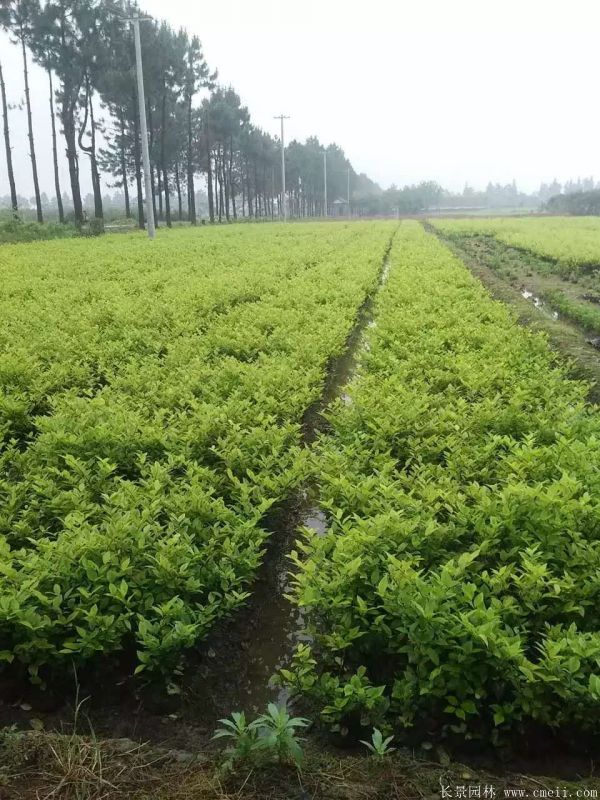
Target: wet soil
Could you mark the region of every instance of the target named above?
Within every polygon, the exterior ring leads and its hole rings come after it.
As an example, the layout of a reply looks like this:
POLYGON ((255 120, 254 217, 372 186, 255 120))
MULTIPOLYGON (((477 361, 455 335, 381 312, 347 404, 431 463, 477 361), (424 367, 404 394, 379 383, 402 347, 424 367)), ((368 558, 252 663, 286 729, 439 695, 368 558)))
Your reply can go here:
POLYGON ((433 227, 424 222, 424 227, 439 238, 445 245, 461 259, 470 270, 486 287, 492 296, 510 306, 516 314, 520 323, 532 329, 545 332, 548 336, 550 344, 562 363, 567 359, 569 373, 574 377, 593 382, 588 394, 590 402, 600 403, 600 360, 598 349, 589 333, 557 312, 543 299, 544 290, 560 289, 570 298, 589 305, 593 305, 590 299, 583 300, 584 286, 564 280, 549 272, 549 262, 532 254, 510 247, 487 237, 444 237, 433 227))
POLYGON ((532 292, 542 297, 547 291, 559 290, 572 301, 589 308, 599 302, 600 297, 593 288, 598 282, 598 268, 580 272, 574 270, 569 274, 558 274, 557 263, 547 258, 526 250, 505 244, 491 236, 481 235, 479 236, 453 238, 463 250, 479 260, 483 261, 513 285, 520 283, 528 284, 532 292))
POLYGON ((534 307, 547 316, 554 320, 558 320, 560 317, 559 313, 551 308, 547 303, 528 289, 523 287, 521 290, 521 295, 524 299, 529 300, 533 303, 534 307))

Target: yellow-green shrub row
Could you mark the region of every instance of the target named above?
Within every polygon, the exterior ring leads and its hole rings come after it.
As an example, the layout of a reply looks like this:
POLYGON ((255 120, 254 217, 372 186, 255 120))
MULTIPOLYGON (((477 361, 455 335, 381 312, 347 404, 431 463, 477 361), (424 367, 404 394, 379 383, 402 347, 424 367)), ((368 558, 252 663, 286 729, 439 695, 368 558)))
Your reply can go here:
POLYGON ((454 237, 483 235, 492 236, 503 243, 523 250, 527 250, 557 263, 556 272, 565 275, 581 269, 600 268, 600 219, 596 217, 538 217, 525 218, 497 217, 493 218, 433 219, 429 222, 443 234, 454 237))
POLYGON ((41 666, 81 660, 136 643, 140 666, 170 670, 181 648, 202 637, 215 620, 240 603, 261 559, 266 534, 260 524, 266 510, 297 487, 304 473, 299 427, 304 410, 319 396, 329 359, 341 351, 361 301, 374 286, 393 227, 384 222, 352 225, 254 226, 162 232, 153 244, 136 235, 3 247, 0 256, 3 291, 0 301, 0 425, 4 437, 0 457, 0 660, 26 664, 34 676, 41 666))
POLYGON ((376 304, 376 327, 371 329, 361 371, 348 390, 352 402, 338 405, 331 412, 332 433, 321 438, 315 463, 323 507, 331 522, 324 537, 307 532, 302 541, 294 597, 306 615, 313 644, 300 646, 293 669, 283 673, 286 680, 314 698, 327 719, 338 724, 373 723, 384 714, 397 725, 420 725, 424 736, 446 725, 470 735, 531 719, 550 725, 571 724, 598 729, 600 712, 600 416, 585 403, 586 385, 570 381, 554 361, 544 338, 520 328, 509 311, 491 298, 457 258, 416 223, 406 221, 394 241, 390 277, 376 304))

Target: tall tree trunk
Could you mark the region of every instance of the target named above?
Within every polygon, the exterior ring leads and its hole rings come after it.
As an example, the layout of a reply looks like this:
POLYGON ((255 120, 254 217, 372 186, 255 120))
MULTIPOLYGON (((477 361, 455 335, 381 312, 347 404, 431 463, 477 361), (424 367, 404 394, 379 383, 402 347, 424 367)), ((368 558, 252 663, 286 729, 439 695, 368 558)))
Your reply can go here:
POLYGON ((18 213, 18 203, 13 169, 12 156, 8 118, 8 110, 5 87, 1 63, 0 64, 0 91, 1 95, 4 125, 4 134, 7 168, 11 198, 11 204, 14 216, 16 217, 18 213))
POLYGON ((59 219, 59 223, 64 223, 64 211, 61 192, 58 163, 56 125, 54 109, 54 101, 52 73, 48 68, 49 86, 49 99, 51 119, 52 145, 55 189, 57 204, 59 219))
POLYGON ((40 193, 35 150, 29 86, 27 59, 24 31, 21 27, 20 38, 22 47, 23 65, 24 81, 26 105, 28 128, 28 133, 30 154, 32 169, 35 200, 36 201, 37 221, 43 224, 43 216, 40 193))
POLYGON ((180 177, 179 168, 179 162, 175 166, 175 180, 178 202, 178 220, 182 221, 183 216, 182 203, 182 197, 180 177))
POLYGON ((153 211, 155 222, 155 226, 157 226, 158 220, 157 210, 156 203, 156 189, 155 178, 154 165, 150 161, 150 169, 151 185, 152 199, 153 211))
POLYGON ((80 149, 86 153, 90 159, 91 173, 94 204, 94 216, 96 219, 103 220, 103 211, 100 178, 96 157, 95 121, 93 112, 92 91, 89 80, 89 76, 86 73, 85 82, 85 109, 83 122, 79 130, 78 141, 80 149), (89 115, 91 130, 91 141, 90 146, 83 145, 83 137, 87 129, 88 117, 89 115))
POLYGON ((223 222, 222 221, 223 207, 223 188, 221 170, 220 154, 220 150, 218 147, 217 149, 215 161, 215 167, 218 186, 218 213, 219 223, 223 222))
POLYGON ((172 223, 169 191, 168 176, 166 168, 164 168, 163 173, 163 182, 165 198, 165 209, 166 223, 169 228, 172 228, 172 223))
POLYGON ((214 199, 215 217, 218 216, 219 210, 218 187, 218 162, 216 150, 213 161, 213 181, 214 199))
POLYGON ((214 185, 215 207, 215 215, 219 222, 221 221, 220 218, 219 191, 219 170, 218 157, 215 151, 214 164, 214 185))
POLYGON ((165 149, 166 131, 167 118, 166 109, 166 92, 164 92, 162 102, 161 136, 161 161, 163 177, 163 182, 165 197, 165 207, 166 221, 168 228, 172 227, 168 178, 166 163, 165 149))
POLYGON ((267 192, 266 169, 266 165, 263 159, 262 170, 262 179, 263 201, 264 214, 267 218, 269 215, 268 194, 267 192))
POLYGON ((256 216, 260 218, 262 216, 262 212, 260 192, 258 188, 257 172, 256 161, 254 164, 254 176, 255 198, 255 208, 256 216))
MULTIPOLYGON (((188 214, 191 225, 197 225, 197 221, 195 199, 194 172, 192 151, 193 141, 192 114, 192 93, 189 91, 187 99, 187 151, 186 155, 187 169, 188 214)), ((213 217, 210 221, 214 221, 213 217)))
POLYGON ((227 154, 225 146, 223 144, 222 153, 222 170, 225 199, 225 214, 227 222, 230 222, 230 186, 227 171, 227 154))
POLYGON ((93 107, 93 94, 90 90, 89 100, 91 129, 91 163, 95 212, 95 218, 103 220, 104 218, 100 176, 96 154, 96 128, 93 107))
POLYGON ((207 172, 208 194, 209 216, 211 223, 214 223, 215 219, 213 193, 213 180, 212 161, 208 125, 207 128, 206 136, 207 148, 207 172))
MULTIPOLYGON (((79 168, 77 148, 76 117, 77 105, 81 87, 82 77, 79 77, 79 81, 76 85, 69 81, 63 80, 60 95, 61 101, 60 114, 66 145, 66 154, 68 165, 75 223, 78 228, 84 223, 84 216, 79 177, 79 168)), ((65 48, 65 8, 62 12, 60 33, 62 47, 65 48)))
POLYGON ((144 208, 142 182, 141 149, 140 129, 138 106, 137 97, 137 93, 134 89, 133 94, 134 122, 134 149, 135 171, 137 195, 138 217, 138 227, 143 230, 145 228, 144 215, 144 208))
POLYGON ((232 209, 234 220, 237 220, 236 200, 235 195, 236 194, 234 185, 233 176, 233 137, 230 136, 229 160, 228 163, 228 177, 232 209))
POLYGON ((125 214, 128 219, 131 215, 130 202, 126 161, 125 138, 125 128, 124 115, 121 109, 119 113, 119 118, 121 130, 120 145, 120 164, 125 203, 125 214))
POLYGON ((159 218, 164 220, 163 205, 163 193, 162 170, 162 166, 159 162, 156 169, 157 177, 157 189, 159 209, 159 218))
MULTIPOLYGON (((149 101, 147 101, 147 111, 149 135, 150 159, 150 172, 151 182, 152 200, 153 212, 155 223, 155 227, 158 227, 159 217, 157 213, 156 198, 156 189, 154 163, 152 159, 154 138, 152 119, 151 106, 149 101)), ((160 170, 158 178, 160 183, 160 170)), ((161 213, 162 211, 162 199, 161 201, 161 213)))
POLYGON ((246 179, 247 188, 248 206, 248 210, 249 216, 251 219, 254 215, 253 204, 253 200, 251 191, 250 180, 250 175, 248 162, 246 159, 245 165, 246 179))
POLYGON ((82 225, 84 221, 83 207, 79 181, 79 173, 74 112, 74 102, 65 101, 66 105, 63 110, 62 115, 63 128, 66 144, 66 155, 68 163, 70 182, 75 220, 78 227, 82 225))
POLYGON ((218 151, 218 147, 214 153, 213 163, 214 187, 214 195, 215 217, 218 218, 220 213, 219 204, 219 172, 218 151))

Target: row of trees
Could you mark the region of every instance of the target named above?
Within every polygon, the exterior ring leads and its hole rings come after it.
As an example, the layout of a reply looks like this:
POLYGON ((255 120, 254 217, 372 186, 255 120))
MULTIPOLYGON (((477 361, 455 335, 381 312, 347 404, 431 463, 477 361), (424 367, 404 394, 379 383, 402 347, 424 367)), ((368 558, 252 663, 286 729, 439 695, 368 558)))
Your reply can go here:
POLYGON ((477 190, 466 184, 462 192, 450 192, 442 190, 434 205, 442 209, 474 209, 525 208, 532 209, 540 207, 549 197, 561 191, 561 184, 555 180, 548 184, 542 183, 537 191, 528 193, 519 189, 514 179, 511 183, 503 184, 489 182, 484 190, 477 190))
POLYGON ((580 215, 600 215, 600 188, 584 190, 581 189, 566 193, 552 196, 545 205, 546 210, 554 213, 580 215))
MULTIPOLYGON (((28 125, 28 141, 38 221, 43 222, 44 212, 38 175, 29 83, 30 59, 43 68, 48 76, 48 110, 51 127, 56 204, 60 222, 66 219, 59 168, 60 136, 64 138, 73 220, 81 226, 85 216, 79 173, 84 158, 90 171, 94 202, 93 215, 101 221, 104 215, 101 176, 123 192, 126 216, 137 215, 139 227, 144 227, 144 212, 140 131, 133 36, 127 20, 139 10, 131 0, 0 0, 0 25, 22 51, 24 100, 28 125)), ((151 19, 141 24, 141 33, 151 160, 151 181, 156 218, 171 226, 174 217, 197 223, 196 184, 199 175, 205 179, 210 221, 274 216, 282 206, 279 141, 251 123, 249 112, 234 89, 217 85, 217 73, 207 65, 199 39, 183 30, 174 31, 167 23, 151 19)), ((368 186, 380 191, 368 178, 355 174, 342 149, 335 144, 325 148, 315 136, 303 143, 292 141, 286 149, 286 186, 291 213, 298 215, 323 214, 323 151, 328 155, 328 203, 345 196, 349 187, 363 193, 368 186)), ((4 76, 0 62, 0 82, 6 158, 12 209, 18 213, 19 201, 12 162, 12 147, 4 76)))
POLYGON ((361 197, 360 202, 362 208, 367 209, 369 214, 417 214, 427 210, 523 207, 537 207, 540 203, 540 197, 533 195, 528 195, 518 190, 515 182, 505 185, 489 183, 484 191, 476 191, 467 184, 462 192, 450 192, 434 181, 424 181, 418 184, 408 185, 401 188, 393 185, 387 190, 378 192, 370 187, 365 197, 361 197))

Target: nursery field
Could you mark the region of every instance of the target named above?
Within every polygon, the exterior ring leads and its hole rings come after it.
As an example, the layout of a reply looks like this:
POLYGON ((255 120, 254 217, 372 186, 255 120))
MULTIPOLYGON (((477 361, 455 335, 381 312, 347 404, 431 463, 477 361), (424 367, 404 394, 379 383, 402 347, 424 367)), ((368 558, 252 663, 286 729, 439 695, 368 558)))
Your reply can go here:
POLYGON ((403 222, 392 247, 390 278, 379 294, 360 371, 346 391, 350 401, 337 403, 328 414, 332 429, 318 443, 314 466, 318 473, 321 506, 330 523, 325 537, 306 530, 296 553, 295 601, 304 611, 309 639, 298 647, 293 668, 283 673, 289 685, 312 699, 325 721, 354 730, 386 719, 398 729, 412 728, 418 742, 446 732, 496 742, 501 734, 527 723, 599 732, 600 718, 600 419, 596 408, 586 404, 587 385, 569 379, 548 347, 545 336, 523 329, 504 305, 493 300, 457 257, 416 222, 403 222))
POLYGON ((270 540, 268 516, 300 495, 315 503, 323 525, 302 529, 291 557, 289 582, 274 590, 289 597, 297 630, 280 632, 288 647, 278 680, 301 699, 311 717, 358 740, 376 725, 420 742, 451 734, 496 743, 531 724, 600 734, 600 416, 588 400, 589 384, 572 379, 542 334, 521 327, 507 306, 494 301, 461 260, 417 221, 238 226, 161 232, 154 244, 135 234, 5 246, 0 252, 0 436, 0 678, 23 674, 48 685, 58 673, 111 658, 166 685, 177 674, 180 709, 191 706, 181 655, 222 627, 247 602, 270 540), (356 357, 315 441, 306 432, 307 412, 323 399, 333 362, 348 353, 350 340, 356 357))
POLYGON ((375 287, 395 224, 384 223, 247 226, 164 232, 151 244, 138 234, 4 246, 0 252, 0 657, 3 673, 28 671, 34 681, 101 655, 130 652, 138 670, 173 672, 182 650, 201 639, 218 620, 244 602, 266 545, 265 514, 299 487, 307 470, 301 423, 304 411, 320 396, 329 360, 343 349, 361 303, 375 287))

